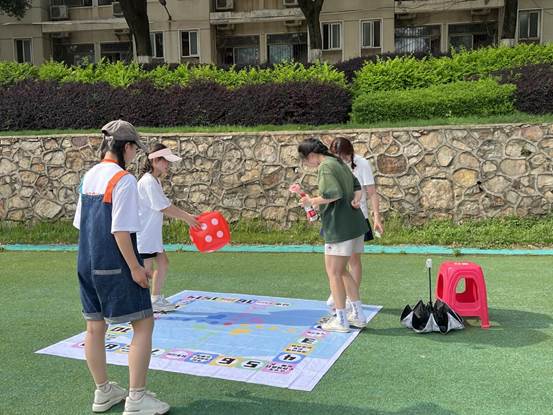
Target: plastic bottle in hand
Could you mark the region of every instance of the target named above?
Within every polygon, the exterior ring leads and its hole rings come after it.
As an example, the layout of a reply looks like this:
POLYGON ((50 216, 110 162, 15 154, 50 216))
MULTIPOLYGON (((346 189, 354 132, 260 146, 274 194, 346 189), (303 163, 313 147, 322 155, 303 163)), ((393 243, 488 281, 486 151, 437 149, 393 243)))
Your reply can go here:
MULTIPOLYGON (((316 211, 313 207, 312 205, 308 204, 303 206, 304 209, 307 217, 310 222, 316 221, 318 219, 318 215, 316 211)), ((289 190, 292 192, 297 194, 301 197, 307 196, 306 195, 306 193, 302 191, 300 185, 297 183, 295 183, 290 186, 289 190)))
MULTIPOLYGON (((307 219, 311 222, 318 220, 318 214, 311 204, 307 204, 303 206, 303 207, 306 213, 307 219)), ((307 195, 303 192, 300 192, 299 194, 301 198, 307 195)))

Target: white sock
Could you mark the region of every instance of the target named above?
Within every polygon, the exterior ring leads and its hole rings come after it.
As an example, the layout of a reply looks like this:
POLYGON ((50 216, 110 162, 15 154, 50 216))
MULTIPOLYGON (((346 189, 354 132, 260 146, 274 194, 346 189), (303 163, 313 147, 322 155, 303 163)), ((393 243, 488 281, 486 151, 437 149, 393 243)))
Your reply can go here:
POLYGON ((145 388, 130 388, 129 391, 129 396, 131 400, 139 400, 144 396, 145 392, 145 388))
POLYGON ((346 310, 344 309, 336 309, 336 314, 337 318, 341 325, 346 326, 348 325, 346 310))
POLYGON ((152 295, 151 298, 151 302, 153 303, 159 300, 161 296, 159 295, 152 295))
POLYGON ((100 390, 100 391, 104 393, 108 393, 111 389, 111 384, 108 382, 110 381, 107 381, 101 384, 96 384, 96 388, 100 390))
POLYGON ((358 301, 355 301, 351 302, 352 306, 353 306, 353 310, 356 317, 361 319, 365 318, 365 316, 362 307, 362 303, 359 299, 358 301))

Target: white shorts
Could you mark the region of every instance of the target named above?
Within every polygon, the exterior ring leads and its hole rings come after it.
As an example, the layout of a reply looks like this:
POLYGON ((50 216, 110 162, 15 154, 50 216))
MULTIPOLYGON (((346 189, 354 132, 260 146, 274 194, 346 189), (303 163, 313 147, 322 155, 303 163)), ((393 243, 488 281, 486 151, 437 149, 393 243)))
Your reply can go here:
POLYGON ((350 256, 353 254, 359 254, 364 252, 364 235, 357 237, 357 238, 340 242, 334 243, 325 243, 325 255, 340 256, 350 256))

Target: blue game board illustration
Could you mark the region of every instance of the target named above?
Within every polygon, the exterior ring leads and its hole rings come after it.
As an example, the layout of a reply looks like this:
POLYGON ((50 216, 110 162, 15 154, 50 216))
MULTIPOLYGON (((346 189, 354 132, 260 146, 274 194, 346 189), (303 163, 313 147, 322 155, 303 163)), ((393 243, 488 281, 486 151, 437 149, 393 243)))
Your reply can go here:
MULTIPOLYGON (((318 320, 329 313, 324 301, 196 291, 183 291, 169 298, 179 306, 175 312, 155 315, 152 358, 150 368, 161 370, 310 391, 358 334, 360 330, 353 330, 349 333, 329 333, 321 329, 318 320)), ((128 349, 132 336, 132 327, 128 324, 119 324, 108 327, 106 342, 107 358, 108 363, 126 365, 128 349)), ((84 359, 84 332, 38 351, 37 353, 84 359)), ((369 321, 379 312, 381 306, 363 306, 369 321)))

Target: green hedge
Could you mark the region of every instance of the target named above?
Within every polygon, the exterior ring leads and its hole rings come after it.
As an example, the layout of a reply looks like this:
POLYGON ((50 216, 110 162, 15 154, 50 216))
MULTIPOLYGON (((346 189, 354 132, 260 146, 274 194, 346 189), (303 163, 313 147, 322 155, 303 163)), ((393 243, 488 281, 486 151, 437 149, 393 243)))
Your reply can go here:
POLYGON ((159 87, 165 87, 173 85, 186 86, 195 81, 212 81, 232 89, 240 86, 271 83, 314 81, 334 83, 346 88, 346 81, 344 74, 327 63, 318 63, 307 67, 299 63, 284 63, 275 65, 271 68, 246 68, 239 70, 219 68, 213 65, 195 65, 182 64, 173 69, 167 65, 157 67, 150 71, 145 70, 137 63, 125 64, 121 62, 111 63, 104 61, 97 64, 90 64, 79 67, 68 66, 63 63, 50 61, 37 67, 27 64, 19 64, 11 62, 0 62, 0 86, 12 85, 19 80, 32 79, 56 81, 62 83, 71 82, 94 83, 104 82, 117 87, 125 87, 143 80, 149 80, 159 87))
POLYGON ((414 119, 427 119, 439 117, 458 117, 475 115, 484 116, 507 114, 514 111, 513 95, 516 87, 510 84, 500 85, 493 79, 484 79, 477 81, 461 81, 445 85, 438 85, 428 88, 405 90, 371 92, 359 96, 354 100, 352 108, 352 116, 353 122, 362 123, 370 123, 382 121, 390 121, 414 119))
POLYGON ((391 59, 379 59, 374 62, 367 62, 357 74, 352 86, 352 92, 356 95, 377 91, 390 90, 422 88, 464 80, 474 77, 486 76, 501 69, 517 67, 533 63, 553 63, 553 43, 543 45, 521 44, 514 47, 491 47, 470 51, 452 52, 452 57, 430 57, 419 59, 412 57, 398 57, 391 59))

